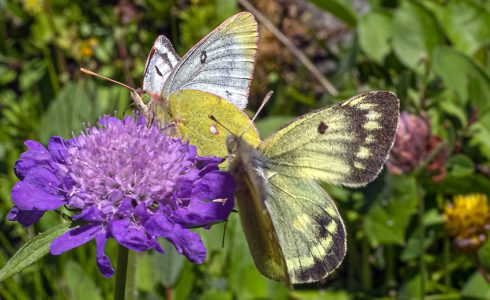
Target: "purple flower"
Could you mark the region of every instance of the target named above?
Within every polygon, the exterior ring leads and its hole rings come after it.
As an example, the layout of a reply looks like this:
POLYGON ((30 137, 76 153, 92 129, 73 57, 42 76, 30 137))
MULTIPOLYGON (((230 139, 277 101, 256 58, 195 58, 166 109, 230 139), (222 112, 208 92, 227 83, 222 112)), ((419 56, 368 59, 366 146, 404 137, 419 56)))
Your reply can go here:
MULTIPOLYGON (((430 126, 427 120, 419 116, 412 115, 405 112, 401 112, 399 120, 399 126, 396 133, 395 142, 387 162, 388 171, 393 174, 397 175, 414 171, 418 167, 427 159, 430 153, 440 146, 442 140, 438 137, 432 134, 430 126)), ((427 163, 426 170, 430 172, 433 181, 438 182, 444 179, 446 173, 445 168, 445 164, 448 158, 449 154, 447 147, 443 147, 432 160, 427 163)))
POLYGON ((113 238, 121 245, 135 251, 153 249, 165 253, 157 240, 160 236, 172 242, 178 251, 194 263, 200 263, 205 259, 206 250, 199 236, 188 228, 206 226, 226 219, 233 208, 233 196, 235 185, 232 176, 218 169, 221 158, 197 156, 196 147, 166 136, 155 126, 147 127, 141 117, 136 123, 133 117, 125 117, 122 121, 113 117, 102 117, 99 122, 99 127, 88 128, 85 133, 70 140, 54 137, 50 139, 47 149, 36 141, 26 141, 28 151, 23 153, 15 166, 15 171, 20 180, 12 189, 12 198, 15 205, 10 212, 8 218, 27 226, 37 222, 46 211, 57 209, 63 205, 76 212, 72 219, 83 221, 81 226, 72 229, 52 242, 50 249, 52 254, 57 255, 95 239, 97 250, 97 263, 102 274, 108 278, 114 273, 109 258, 103 253, 107 238, 113 238))

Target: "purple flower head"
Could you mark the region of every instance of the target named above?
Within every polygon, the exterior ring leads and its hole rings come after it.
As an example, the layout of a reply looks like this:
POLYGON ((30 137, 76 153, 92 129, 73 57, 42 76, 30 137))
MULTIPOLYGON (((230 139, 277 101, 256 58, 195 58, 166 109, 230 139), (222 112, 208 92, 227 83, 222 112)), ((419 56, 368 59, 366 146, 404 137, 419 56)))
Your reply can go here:
POLYGON ((10 212, 8 218, 19 222, 25 226, 33 225, 47 210, 54 210, 63 205, 77 212, 72 220, 81 220, 83 225, 72 229, 52 242, 50 249, 52 254, 57 255, 95 239, 97 250, 97 263, 103 275, 109 278, 113 273, 112 265, 103 251, 108 238, 113 238, 123 246, 136 251, 152 249, 165 253, 156 239, 163 237, 173 243, 179 253, 183 254, 193 263, 200 263, 205 259, 206 250, 199 236, 187 228, 206 226, 226 219, 233 208, 233 196, 235 185, 232 176, 217 167, 224 159, 212 157, 198 157, 196 147, 165 135, 155 126, 147 127, 141 117, 136 123, 133 117, 125 117, 122 121, 113 117, 102 117, 99 122, 99 127, 88 128, 85 133, 70 140, 54 137, 50 140, 47 148, 34 141, 26 141, 27 150, 15 164, 15 171, 20 180, 12 189, 12 198, 15 205, 10 212))

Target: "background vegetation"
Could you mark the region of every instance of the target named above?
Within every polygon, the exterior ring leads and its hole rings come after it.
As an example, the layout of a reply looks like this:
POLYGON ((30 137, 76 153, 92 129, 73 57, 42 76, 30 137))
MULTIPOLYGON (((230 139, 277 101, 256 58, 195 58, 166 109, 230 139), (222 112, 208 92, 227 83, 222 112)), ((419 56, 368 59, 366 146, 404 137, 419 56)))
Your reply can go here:
MULTIPOLYGON (((412 143, 428 143, 424 149, 410 149, 410 143, 398 144, 399 151, 411 154, 401 169, 391 169, 396 175, 384 171, 376 181, 364 189, 350 190, 326 186, 336 200, 348 230, 348 254, 340 269, 323 282, 291 292, 280 284, 263 278, 254 267, 236 215, 232 216, 222 245, 223 225, 201 232, 208 249, 208 260, 200 266, 193 265, 174 253, 163 256, 147 253, 132 258, 139 268, 129 283, 136 284, 140 299, 159 299, 165 294, 177 299, 422 299, 490 299, 490 285, 483 276, 490 270, 490 242, 481 241, 466 254, 456 250, 444 224, 444 210, 454 195, 474 193, 490 195, 490 3, 484 0, 433 0, 429 1, 361 0, 270 0, 253 2, 320 70, 337 88, 338 96, 328 94, 304 66, 262 26, 258 57, 249 111, 255 111, 268 89, 276 92, 257 123, 263 137, 292 117, 361 92, 380 89, 394 91, 401 100, 401 109, 420 118, 404 132, 412 143), (419 132, 424 125, 429 125, 424 133, 419 132)), ((223 20, 241 9, 235 0, 157 0, 121 1, 104 5, 98 1, 26 0, 0 2, 0 267, 25 241, 59 223, 57 215, 48 213, 38 224, 26 230, 18 224, 7 221, 6 215, 12 205, 9 192, 16 181, 12 166, 24 149, 23 140, 35 139, 45 143, 51 135, 69 136, 104 113, 121 115, 129 108, 129 92, 123 88, 79 74, 79 67, 85 67, 135 87, 140 85, 147 53, 157 35, 166 34, 181 55, 223 20)), ((58 257, 47 256, 19 274, 0 283, 0 299, 103 299, 112 297, 115 280, 102 278, 95 264, 95 247, 91 243, 58 257)), ((110 242, 107 252, 115 263, 116 245, 110 242)), ((488 217, 488 207, 482 204, 475 209, 488 217)), ((471 223, 473 215, 469 209, 466 216, 471 223)), ((401 161, 393 161, 393 166, 400 166, 401 161)))

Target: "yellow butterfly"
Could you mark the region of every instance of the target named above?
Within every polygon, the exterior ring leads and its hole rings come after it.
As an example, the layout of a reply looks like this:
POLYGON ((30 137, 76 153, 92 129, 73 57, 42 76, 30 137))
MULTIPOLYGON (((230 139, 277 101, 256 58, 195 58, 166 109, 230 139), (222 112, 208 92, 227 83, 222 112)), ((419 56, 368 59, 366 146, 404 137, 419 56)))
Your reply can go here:
POLYGON ((238 136, 229 136, 228 145, 230 155, 229 170, 234 176, 237 183, 236 199, 242 224, 255 264, 260 272, 271 279, 284 281, 287 285, 316 282, 326 277, 340 265, 346 253, 346 231, 340 215, 333 201, 315 180, 351 187, 364 186, 378 175, 393 144, 399 116, 399 101, 393 93, 379 91, 362 94, 340 103, 304 115, 292 121, 254 148, 238 136))

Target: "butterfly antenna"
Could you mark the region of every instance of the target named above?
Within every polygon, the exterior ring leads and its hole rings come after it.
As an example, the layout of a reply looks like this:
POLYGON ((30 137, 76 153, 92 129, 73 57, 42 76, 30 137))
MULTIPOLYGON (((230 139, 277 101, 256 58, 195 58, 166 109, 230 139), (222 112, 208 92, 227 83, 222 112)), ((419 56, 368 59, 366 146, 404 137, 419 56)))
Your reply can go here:
POLYGON ((222 248, 224 248, 225 244, 226 231, 228 222, 228 220, 225 220, 224 223, 223 231, 222 240, 222 248))
POLYGON ((264 98, 260 106, 257 111, 253 117, 250 122, 240 135, 241 138, 243 135, 253 123, 262 110, 268 102, 270 99, 273 93, 273 91, 269 91, 264 98))
POLYGON ((218 121, 214 115, 208 115, 209 118, 218 124, 231 134, 234 135, 234 134, 230 129, 225 126, 220 122, 218 121))
POLYGON ((89 70, 84 68, 80 68, 80 71, 87 74, 107 80, 114 83, 122 86, 128 89, 133 92, 136 92, 136 89, 120 82, 102 75, 89 70))

